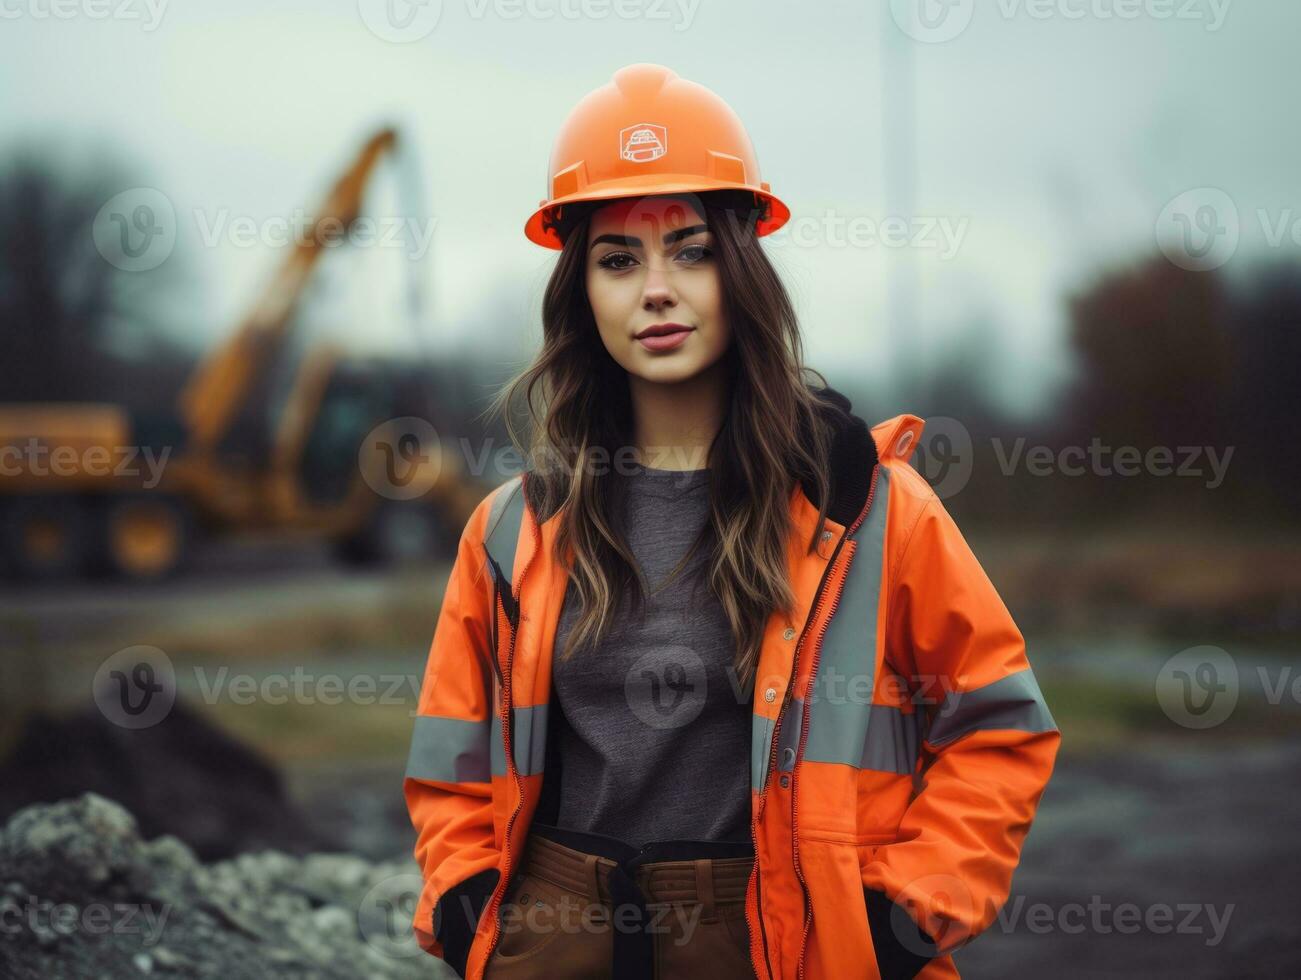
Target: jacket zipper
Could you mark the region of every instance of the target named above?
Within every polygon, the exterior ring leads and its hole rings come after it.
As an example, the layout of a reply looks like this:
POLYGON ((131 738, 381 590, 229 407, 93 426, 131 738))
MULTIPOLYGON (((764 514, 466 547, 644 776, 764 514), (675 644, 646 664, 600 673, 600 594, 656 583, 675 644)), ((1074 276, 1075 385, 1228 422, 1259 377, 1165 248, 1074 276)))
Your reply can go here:
MULTIPOLYGON (((810 712, 806 701, 806 709, 803 713, 800 736, 792 769, 791 804, 791 818, 793 863, 804 894, 805 917, 797 965, 797 977, 803 980, 806 944, 812 916, 807 884, 799 860, 797 803, 798 799, 799 767, 807 738, 810 712)), ((829 610, 818 632, 812 655, 809 689, 810 693, 814 690, 823 639, 841 599, 850 566, 856 554, 856 548, 851 550, 842 570, 838 575, 829 610)), ((858 518, 845 533, 842 542, 855 532, 871 508, 878 477, 878 468, 874 467, 866 503, 858 518)))
MULTIPOLYGON (((523 786, 513 758, 512 704, 513 660, 519 627, 518 622, 511 630, 505 675, 502 679, 503 704, 502 711, 503 741, 508 770, 514 778, 518 800, 507 821, 503 844, 503 866, 501 879, 485 914, 491 916, 492 932, 484 962, 490 959, 500 938, 500 923, 497 918, 497 913, 507 888, 512 870, 511 842, 511 831, 523 804, 523 786)), ((534 524, 534 550, 519 577, 512 600, 514 607, 518 610, 524 580, 540 547, 540 532, 535 519, 534 524)), ((522 485, 519 492, 526 492, 526 488, 522 485)), ((522 479, 527 481, 527 473, 522 479)))
MULTIPOLYGON (((766 931, 764 927, 761 899, 757 836, 755 827, 764 810, 768 785, 775 763, 782 719, 793 693, 793 688, 798 672, 799 655, 810 625, 816 620, 825 587, 848 531, 838 541, 816 590, 810 613, 796 647, 793 658, 791 675, 775 723, 771 739, 769 758, 761 786, 758 810, 755 818, 751 823, 751 835, 756 856, 754 873, 760 937, 769 976, 772 977, 772 968, 767 949, 766 931)), ((807 891, 805 895, 806 917, 807 921, 807 891)), ((752 959, 754 942, 752 939, 752 959)))

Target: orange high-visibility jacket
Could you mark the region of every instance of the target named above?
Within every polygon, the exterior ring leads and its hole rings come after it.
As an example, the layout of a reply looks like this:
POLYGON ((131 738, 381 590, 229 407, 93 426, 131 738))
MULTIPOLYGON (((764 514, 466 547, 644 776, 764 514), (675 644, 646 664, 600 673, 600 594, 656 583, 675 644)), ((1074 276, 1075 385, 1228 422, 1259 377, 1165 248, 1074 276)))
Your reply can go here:
MULTIPOLYGON (((835 434, 831 500, 813 551, 819 503, 802 480, 791 490, 789 568, 796 607, 774 613, 766 626, 753 692, 751 771, 752 829, 756 861, 745 899, 753 969, 759 978, 957 977, 949 953, 990 925, 1007 896, 1022 844, 1052 770, 1060 737, 1026 658, 1023 636, 941 501, 907 460, 925 424, 914 415, 900 415, 871 428, 853 415, 835 434)), ((478 979, 500 936, 498 909, 519 862, 544 782, 553 643, 568 576, 551 554, 560 512, 538 519, 527 472, 494 489, 468 520, 448 582, 424 677, 404 787, 424 881, 413 924, 421 946, 478 979)), ((823 397, 849 408, 842 394, 822 388, 823 397)))

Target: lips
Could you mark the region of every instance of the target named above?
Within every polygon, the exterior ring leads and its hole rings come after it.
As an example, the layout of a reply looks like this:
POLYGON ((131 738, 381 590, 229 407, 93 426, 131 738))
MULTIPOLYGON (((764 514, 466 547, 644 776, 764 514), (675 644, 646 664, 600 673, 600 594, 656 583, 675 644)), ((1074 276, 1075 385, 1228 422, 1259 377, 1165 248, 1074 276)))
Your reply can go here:
POLYGON ((678 323, 665 323, 648 326, 634 336, 645 348, 656 351, 672 349, 681 344, 694 329, 678 323))

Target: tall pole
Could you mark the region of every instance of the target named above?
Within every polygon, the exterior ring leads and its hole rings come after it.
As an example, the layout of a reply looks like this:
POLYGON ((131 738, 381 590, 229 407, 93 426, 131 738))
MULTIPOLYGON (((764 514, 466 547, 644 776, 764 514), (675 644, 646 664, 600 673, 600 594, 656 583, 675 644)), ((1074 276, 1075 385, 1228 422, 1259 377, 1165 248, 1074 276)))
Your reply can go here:
MULTIPOLYGON (((878 5, 881 12, 881 74, 882 166, 886 217, 901 217, 910 223, 915 217, 916 121, 914 78, 914 41, 899 28, 892 16, 889 2, 878 5)), ((909 246, 885 252, 887 325, 892 359, 898 374, 914 386, 923 381, 919 369, 926 346, 916 308, 915 258, 909 246)), ((924 403, 927 392, 914 387, 909 394, 924 403)))

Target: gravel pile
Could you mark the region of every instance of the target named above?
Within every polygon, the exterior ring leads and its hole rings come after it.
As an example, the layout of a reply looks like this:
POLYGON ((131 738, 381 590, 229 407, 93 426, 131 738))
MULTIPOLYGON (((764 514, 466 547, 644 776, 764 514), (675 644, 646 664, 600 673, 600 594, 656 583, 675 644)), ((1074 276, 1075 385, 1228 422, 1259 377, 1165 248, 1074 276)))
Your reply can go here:
POLYGON ((183 842, 168 835, 144 841, 131 814, 114 802, 89 792, 73 800, 30 806, 14 814, 0 832, 0 976, 18 978, 221 977, 225 980, 249 978, 392 978, 453 976, 418 947, 410 931, 410 917, 421 881, 411 861, 369 862, 349 854, 314 854, 301 857, 263 850, 205 866, 183 842))

